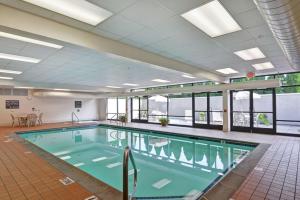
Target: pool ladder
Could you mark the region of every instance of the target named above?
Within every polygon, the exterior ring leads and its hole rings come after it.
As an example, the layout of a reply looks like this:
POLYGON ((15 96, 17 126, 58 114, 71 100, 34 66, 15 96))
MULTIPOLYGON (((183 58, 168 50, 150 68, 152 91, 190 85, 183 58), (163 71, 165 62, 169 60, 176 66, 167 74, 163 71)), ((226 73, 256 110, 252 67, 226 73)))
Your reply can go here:
POLYGON ((124 151, 123 160, 123 200, 131 200, 133 197, 136 191, 137 181, 137 170, 136 166, 131 150, 129 146, 127 146, 124 151), (133 191, 131 195, 129 195, 128 175, 128 168, 129 160, 130 160, 134 170, 134 176, 133 191))

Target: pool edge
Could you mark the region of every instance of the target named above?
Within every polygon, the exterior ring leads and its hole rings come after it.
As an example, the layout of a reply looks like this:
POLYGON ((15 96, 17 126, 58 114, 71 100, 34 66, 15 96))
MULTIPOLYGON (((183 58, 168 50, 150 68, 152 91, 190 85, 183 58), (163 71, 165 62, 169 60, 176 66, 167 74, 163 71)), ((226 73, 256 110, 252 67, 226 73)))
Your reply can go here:
MULTIPOLYGON (((101 181, 97 179, 91 175, 62 160, 41 148, 36 145, 32 143, 27 141, 19 136, 20 133, 16 132, 10 135, 15 141, 25 146, 27 149, 47 162, 52 166, 63 173, 65 175, 69 177, 79 184, 87 190, 94 194, 101 199, 106 200, 117 199, 122 199, 122 192, 101 181)), ((32 131, 25 131, 30 132, 32 131)))
POLYGON ((258 163, 264 155, 271 145, 271 144, 260 143, 248 156, 247 156, 234 168, 231 170, 222 178, 211 184, 214 184, 208 188, 207 191, 202 194, 198 199, 199 200, 227 200, 231 198, 232 196, 239 188, 247 178, 252 171, 254 170, 258 163))
MULTIPOLYGON (((270 144, 250 142, 228 139, 224 139, 215 137, 199 136, 187 134, 174 133, 166 131, 155 130, 142 128, 130 127, 115 125, 99 123, 97 124, 89 125, 73 126, 69 126, 57 128, 43 129, 31 131, 21 131, 15 132, 15 135, 22 140, 25 141, 25 144, 30 144, 27 146, 32 146, 47 154, 68 166, 71 170, 75 168, 77 170, 84 174, 89 176, 99 182, 102 183, 101 181, 97 179, 66 162, 61 160, 37 146, 27 141, 18 135, 24 134, 30 132, 35 132, 57 130, 78 128, 82 128, 102 126, 117 128, 131 129, 136 130, 145 131, 149 131, 154 133, 158 133, 177 136, 182 137, 186 137, 200 139, 205 139, 215 141, 226 141, 230 143, 237 144, 244 144, 251 146, 255 146, 254 150, 246 157, 234 168, 231 170, 224 176, 215 180, 215 181, 211 183, 198 199, 205 200, 210 199, 227 200, 237 191, 240 186, 255 167, 264 154, 271 145, 270 144)), ((75 180, 88 190, 94 193, 101 198, 98 194, 81 184, 79 180, 75 180)), ((50 163, 51 165, 60 170, 66 175, 69 173, 50 163)), ((123 193, 113 188, 113 189, 122 194, 123 193)), ((107 187, 112 187, 108 185, 104 183, 107 187)), ((119 198, 109 197, 115 199, 119 198)), ((43 157, 46 161, 50 162, 43 157)), ((39 155, 40 151, 37 154, 39 155)))

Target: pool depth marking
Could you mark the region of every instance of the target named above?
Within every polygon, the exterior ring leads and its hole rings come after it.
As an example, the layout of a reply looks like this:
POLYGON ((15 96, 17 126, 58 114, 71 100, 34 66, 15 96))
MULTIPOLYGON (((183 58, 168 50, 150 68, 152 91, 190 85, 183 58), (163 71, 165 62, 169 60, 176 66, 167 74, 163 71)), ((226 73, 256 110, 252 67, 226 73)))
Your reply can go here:
POLYGON ((99 162, 103 160, 106 160, 108 158, 106 157, 98 157, 100 158, 96 158, 91 161, 94 162, 99 162))
POLYGON ((171 180, 164 178, 166 179, 162 179, 158 181, 151 185, 155 188, 158 189, 160 189, 171 183, 171 180))
POLYGON ((108 168, 113 168, 121 165, 124 163, 118 162, 117 163, 113 163, 106 166, 108 168))

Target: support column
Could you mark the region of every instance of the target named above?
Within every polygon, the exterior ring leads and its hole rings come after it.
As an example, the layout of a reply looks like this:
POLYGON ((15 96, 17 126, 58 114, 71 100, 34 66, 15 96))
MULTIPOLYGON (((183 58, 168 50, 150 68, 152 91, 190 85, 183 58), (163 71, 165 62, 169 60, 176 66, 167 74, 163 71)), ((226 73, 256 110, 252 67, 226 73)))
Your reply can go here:
POLYGON ((106 99, 102 98, 104 99, 98 99, 98 103, 99 109, 98 107, 99 119, 101 121, 106 120, 107 104, 107 99, 105 98, 106 99))
POLYGON ((223 131, 225 132, 229 132, 230 130, 230 126, 231 128, 230 123, 230 92, 229 90, 225 90, 221 93, 223 93, 223 131))

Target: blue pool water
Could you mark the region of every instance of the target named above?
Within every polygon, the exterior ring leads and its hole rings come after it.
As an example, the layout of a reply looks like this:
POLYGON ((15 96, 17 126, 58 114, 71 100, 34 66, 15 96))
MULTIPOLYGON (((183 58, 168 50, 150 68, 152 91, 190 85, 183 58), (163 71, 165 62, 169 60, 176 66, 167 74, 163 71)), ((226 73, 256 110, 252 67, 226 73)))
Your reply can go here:
MULTIPOLYGON (((192 196, 201 193, 206 189, 216 180, 222 176, 226 171, 237 163, 248 153, 255 148, 253 145, 237 144, 227 142, 183 137, 169 134, 165 134, 154 132, 108 126, 96 126, 67 129, 61 129, 33 132, 27 132, 19 135, 24 139, 40 147, 48 152, 82 170, 122 192, 122 162, 124 148, 129 145, 132 149, 133 153, 138 170, 138 182, 136 196, 192 196)), ((129 175, 130 186, 132 186, 133 176, 132 166, 130 166, 129 175)))

